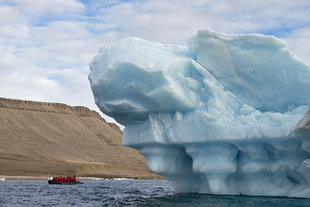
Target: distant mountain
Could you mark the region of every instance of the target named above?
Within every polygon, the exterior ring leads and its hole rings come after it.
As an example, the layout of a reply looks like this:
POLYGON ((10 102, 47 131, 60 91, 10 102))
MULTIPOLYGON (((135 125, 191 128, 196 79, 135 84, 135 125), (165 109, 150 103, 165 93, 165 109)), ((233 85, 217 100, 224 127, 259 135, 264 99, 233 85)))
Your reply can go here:
POLYGON ((0 175, 19 176, 40 176, 71 175, 76 172, 78 176, 116 177, 153 178, 159 178, 159 176, 149 172, 146 166, 146 159, 135 150, 121 145, 121 140, 122 132, 117 125, 106 122, 97 112, 89 110, 88 108, 79 106, 72 107, 64 104, 56 103, 49 103, 19 100, 0 98, 0 175))

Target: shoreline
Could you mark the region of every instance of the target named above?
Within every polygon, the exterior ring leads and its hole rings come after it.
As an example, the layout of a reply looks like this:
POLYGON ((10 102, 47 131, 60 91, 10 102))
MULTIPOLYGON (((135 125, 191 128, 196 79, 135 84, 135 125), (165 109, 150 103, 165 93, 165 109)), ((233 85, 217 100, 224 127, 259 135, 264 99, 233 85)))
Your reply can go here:
POLYGON ((42 176, 14 176, 0 175, 0 178, 4 178, 6 180, 46 180, 50 177, 42 176))
MULTIPOLYGON (((77 177, 78 180, 162 180, 164 179, 152 178, 145 178, 121 177, 77 177)), ((6 180, 4 181, 13 180, 47 180, 52 177, 42 176, 14 176, 0 175, 0 179, 3 178, 6 180)))

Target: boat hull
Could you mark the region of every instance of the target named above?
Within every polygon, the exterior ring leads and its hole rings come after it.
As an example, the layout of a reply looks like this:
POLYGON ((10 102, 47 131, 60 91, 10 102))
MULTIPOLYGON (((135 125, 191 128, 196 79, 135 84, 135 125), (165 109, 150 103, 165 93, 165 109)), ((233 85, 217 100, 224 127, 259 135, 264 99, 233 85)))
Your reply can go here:
POLYGON ((83 184, 83 183, 79 181, 71 182, 59 182, 61 181, 48 180, 48 184, 52 184, 67 185, 72 185, 79 184, 83 184))

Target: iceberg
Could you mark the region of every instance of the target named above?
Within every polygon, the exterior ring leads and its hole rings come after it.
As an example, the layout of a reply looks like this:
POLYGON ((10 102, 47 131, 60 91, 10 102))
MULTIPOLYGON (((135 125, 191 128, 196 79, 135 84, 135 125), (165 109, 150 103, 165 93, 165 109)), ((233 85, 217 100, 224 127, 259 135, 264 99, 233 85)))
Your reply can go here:
POLYGON ((310 99, 310 68, 289 51, 284 42, 274 37, 255 34, 223 34, 204 29, 188 41, 188 46, 162 44, 137 38, 124 38, 102 49, 90 64, 89 80, 96 104, 103 113, 114 118, 117 122, 125 126, 122 144, 137 149, 146 157, 148 168, 169 180, 177 192, 184 192, 229 195, 282 196, 310 198, 310 141, 309 112, 305 115, 310 99))

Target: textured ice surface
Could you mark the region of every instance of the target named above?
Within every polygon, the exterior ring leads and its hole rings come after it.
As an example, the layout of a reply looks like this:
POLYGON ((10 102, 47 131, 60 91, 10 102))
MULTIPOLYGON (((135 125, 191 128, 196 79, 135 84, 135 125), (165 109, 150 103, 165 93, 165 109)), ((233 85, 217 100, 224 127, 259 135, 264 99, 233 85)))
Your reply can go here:
POLYGON ((96 103, 102 112, 112 117, 125 126, 122 144, 138 149, 147 159, 149 169, 169 179, 178 192, 194 192, 216 194, 310 197, 310 141, 309 124, 309 115, 303 118, 310 100, 310 68, 288 51, 284 43, 275 37, 254 34, 246 35, 236 35, 220 34, 208 30, 200 32, 188 42, 189 46, 167 45, 134 38, 123 39, 101 50, 90 65, 91 71, 89 78, 96 103))

